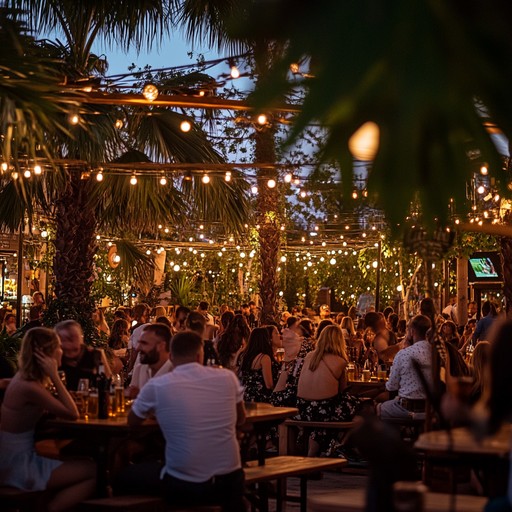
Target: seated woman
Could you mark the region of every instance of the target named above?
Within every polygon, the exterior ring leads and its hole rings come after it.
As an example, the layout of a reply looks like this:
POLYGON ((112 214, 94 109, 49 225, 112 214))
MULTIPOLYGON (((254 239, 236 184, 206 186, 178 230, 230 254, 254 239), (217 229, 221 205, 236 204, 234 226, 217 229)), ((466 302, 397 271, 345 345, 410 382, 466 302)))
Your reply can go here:
MULTIPOLYGON (((306 356, 298 384, 297 397, 297 405, 299 412, 296 419, 306 421, 351 421, 361 401, 345 392, 347 385, 346 367, 348 362, 345 342, 340 326, 331 325, 324 328, 317 342, 316 349, 306 356)), ((318 454, 319 450, 327 448, 330 438, 326 431, 314 431, 309 440, 308 456, 314 456, 318 454)))
POLYGON ((276 364, 269 332, 266 327, 254 328, 251 333, 246 347, 241 353, 239 359, 239 376, 242 386, 244 386, 244 400, 247 402, 269 402, 271 393, 274 386, 274 381, 272 373, 272 366, 276 364))
POLYGON ((29 491, 47 490, 55 492, 48 506, 48 510, 54 512, 69 509, 94 494, 96 469, 94 463, 86 460, 62 462, 37 455, 34 448, 34 431, 37 423, 45 411, 63 418, 75 420, 79 415, 76 405, 60 379, 57 371, 62 354, 59 337, 50 329, 39 327, 28 330, 23 339, 19 359, 19 370, 7 388, 2 405, 0 435, 0 485, 10 486, 29 491), (56 391, 56 397, 52 396, 47 387, 51 383, 56 391))
POLYGON ((237 314, 229 323, 227 327, 218 338, 217 347, 216 346, 220 366, 236 371, 236 362, 239 354, 246 344, 250 334, 250 329, 245 318, 242 314, 237 314))
POLYGON ((102 308, 97 308, 92 315, 92 319, 97 330, 99 336, 110 336, 110 329, 105 319, 104 312, 102 308))

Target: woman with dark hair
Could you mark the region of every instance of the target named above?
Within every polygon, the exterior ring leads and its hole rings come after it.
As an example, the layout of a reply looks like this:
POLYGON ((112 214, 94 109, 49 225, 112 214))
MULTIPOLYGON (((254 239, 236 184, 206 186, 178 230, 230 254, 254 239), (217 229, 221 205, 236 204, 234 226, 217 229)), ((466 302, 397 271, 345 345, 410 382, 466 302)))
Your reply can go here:
POLYGON ((392 313, 388 316, 387 321, 388 325, 388 329, 397 335, 398 331, 399 317, 396 313, 392 313))
POLYGON ((245 318, 242 314, 237 314, 229 323, 225 331, 219 336, 217 344, 217 351, 219 364, 224 367, 236 371, 236 361, 238 355, 245 345, 250 335, 250 329, 245 318))
POLYGON ((316 339, 318 340, 321 334, 321 333, 325 328, 335 324, 329 319, 325 319, 321 321, 320 322, 317 327, 316 334, 316 339))
POLYGON ((446 343, 450 343, 458 348, 460 341, 459 335, 458 334, 457 327, 453 321, 448 320, 440 325, 439 332, 441 337, 446 343))
POLYGON ((270 395, 274 386, 274 381, 272 373, 272 365, 276 363, 274 356, 270 335, 266 327, 259 327, 252 330, 247 345, 240 354, 239 359, 239 376, 242 386, 244 386, 244 400, 247 402, 269 402, 270 395))
POLYGON ((313 322, 308 318, 302 318, 304 319, 300 320, 299 324, 302 329, 303 335, 304 338, 309 339, 313 339, 315 334, 315 330, 313 322))
POLYGON ((129 337, 129 332, 130 326, 128 321, 124 319, 116 319, 113 325, 108 342, 109 347, 114 350, 126 349, 128 345, 129 337))
POLYGON ((54 331, 40 326, 27 331, 23 339, 19 357, 19 370, 7 388, 2 405, 0 435, 0 485, 31 491, 49 490, 54 493, 47 509, 58 512, 70 509, 94 493, 96 468, 93 462, 85 460, 64 462, 43 457, 37 454, 34 448, 34 432, 36 425, 45 411, 62 418, 76 420, 79 415, 76 405, 60 378, 57 371, 62 355, 60 339, 54 331), (51 394, 47 388, 50 383, 55 388, 56 398, 51 394))

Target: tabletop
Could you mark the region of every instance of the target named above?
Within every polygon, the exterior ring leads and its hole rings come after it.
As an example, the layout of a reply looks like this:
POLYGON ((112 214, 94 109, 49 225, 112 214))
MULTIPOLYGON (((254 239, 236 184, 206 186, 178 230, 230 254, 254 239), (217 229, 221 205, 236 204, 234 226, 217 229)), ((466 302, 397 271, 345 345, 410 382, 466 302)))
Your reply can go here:
POLYGON ((468 428, 455 428, 451 430, 451 442, 449 431, 445 430, 427 432, 420 435, 415 444, 415 448, 421 451, 433 453, 442 453, 446 454, 450 453, 486 456, 508 457, 511 447, 512 425, 509 424, 504 426, 494 435, 481 440, 477 440, 468 428))
POLYGON ((253 424, 261 422, 285 420, 287 418, 292 417, 298 414, 298 409, 291 407, 278 407, 265 403, 245 402, 246 416, 246 423, 253 424))

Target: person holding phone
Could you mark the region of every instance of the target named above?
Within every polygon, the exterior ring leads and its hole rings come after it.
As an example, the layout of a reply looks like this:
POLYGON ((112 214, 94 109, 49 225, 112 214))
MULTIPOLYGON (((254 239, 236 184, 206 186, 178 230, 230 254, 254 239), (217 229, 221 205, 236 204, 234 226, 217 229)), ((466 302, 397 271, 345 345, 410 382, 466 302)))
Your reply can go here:
POLYGON ((57 512, 68 509, 94 494, 96 468, 94 462, 85 460, 64 462, 39 456, 34 448, 34 433, 36 425, 45 412, 67 419, 76 420, 79 414, 76 404, 59 377, 58 368, 62 354, 60 339, 54 331, 43 327, 38 327, 29 330, 24 336, 19 357, 19 369, 7 388, 1 409, 0 440, 0 485, 13 487, 29 491, 49 490, 55 492, 48 505, 48 511, 57 512), (56 396, 52 395, 48 389, 50 384, 54 387, 56 396))

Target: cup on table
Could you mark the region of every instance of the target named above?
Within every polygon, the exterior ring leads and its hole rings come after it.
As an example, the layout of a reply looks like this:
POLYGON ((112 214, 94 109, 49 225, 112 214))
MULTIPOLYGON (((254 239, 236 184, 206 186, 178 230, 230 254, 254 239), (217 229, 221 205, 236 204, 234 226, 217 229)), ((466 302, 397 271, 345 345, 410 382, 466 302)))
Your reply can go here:
POLYGON ((275 357, 276 361, 280 363, 284 360, 285 350, 284 348, 277 348, 275 353, 275 357))
POLYGON ((355 367, 354 363, 348 363, 347 368, 347 379, 350 381, 354 381, 355 379, 355 367))
POLYGON ((82 418, 88 418, 89 408, 89 379, 85 378, 79 380, 76 393, 77 399, 77 405, 79 409, 81 419, 82 418))
POLYGON ((362 371, 363 377, 363 381, 365 382, 369 382, 371 379, 371 371, 368 369, 363 369, 363 373, 362 371))
POLYGON ((98 416, 98 392, 96 389, 92 389, 89 394, 88 409, 88 414, 89 418, 96 419, 98 416))
POLYGON ((378 366, 377 375, 378 380, 381 381, 385 381, 387 378, 387 366, 384 364, 382 364, 378 366))

